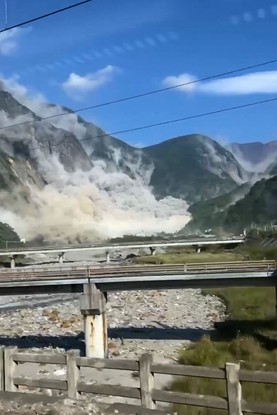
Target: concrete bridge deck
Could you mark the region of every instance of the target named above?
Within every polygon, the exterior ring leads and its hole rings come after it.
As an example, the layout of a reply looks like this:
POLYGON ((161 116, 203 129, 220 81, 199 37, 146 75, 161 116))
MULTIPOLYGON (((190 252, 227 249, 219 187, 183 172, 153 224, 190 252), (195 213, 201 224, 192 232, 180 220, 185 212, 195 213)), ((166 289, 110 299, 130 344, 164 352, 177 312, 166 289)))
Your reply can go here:
POLYGON ((166 289, 237 287, 275 287, 276 299, 277 301, 277 276, 276 265, 274 261, 254 261, 245 263, 233 263, 201 264, 193 264, 195 269, 188 269, 188 264, 184 265, 107 267, 78 267, 70 269, 59 267, 48 271, 36 269, 11 270, 0 272, 0 295, 28 295, 62 293, 81 293, 80 306, 84 319, 86 343, 86 353, 88 357, 105 357, 107 353, 107 329, 106 310, 107 292, 112 291, 166 289))
POLYGON ((156 241, 145 243, 135 243, 113 244, 75 245, 44 247, 34 247, 0 250, 0 256, 7 256, 43 254, 72 252, 85 251, 112 251, 120 249, 122 250, 129 249, 152 248, 154 249, 160 247, 174 247, 191 246, 195 245, 200 246, 221 244, 219 245, 240 244, 245 243, 245 239, 240 237, 236 238, 202 238, 190 240, 168 241, 156 241))
POLYGON ((249 286, 277 286, 275 261, 245 261, 245 262, 194 264, 152 265, 85 267, 69 267, 65 266, 41 268, 23 268, 12 270, 7 269, 0 272, 0 295, 10 295, 52 293, 70 293, 83 292, 83 284, 94 284, 99 290, 104 292, 113 290, 160 289, 193 288, 249 286))

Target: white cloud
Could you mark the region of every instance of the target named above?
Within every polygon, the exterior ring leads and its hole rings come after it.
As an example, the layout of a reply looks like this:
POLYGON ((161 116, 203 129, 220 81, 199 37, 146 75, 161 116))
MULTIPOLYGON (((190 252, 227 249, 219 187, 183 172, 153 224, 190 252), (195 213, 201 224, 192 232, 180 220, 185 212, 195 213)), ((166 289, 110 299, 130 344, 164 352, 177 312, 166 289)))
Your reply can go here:
POLYGON ((168 76, 163 81, 163 85, 167 87, 180 85, 181 84, 185 84, 177 88, 181 91, 186 92, 195 92, 217 95, 237 95, 260 94, 273 94, 277 93, 277 71, 265 71, 263 72, 257 72, 239 76, 200 82, 187 85, 185 85, 198 79, 194 76, 186 73, 176 76, 168 76))
POLYGON ((117 68, 111 65, 109 65, 93 73, 89 73, 83 76, 75 73, 71 73, 66 81, 62 85, 63 90, 72 98, 77 99, 82 99, 87 93, 95 91, 106 84, 110 82, 113 78, 114 74, 118 71, 117 68))
POLYGON ((190 74, 186 73, 175 76, 170 76, 166 77, 163 81, 163 86, 167 87, 171 87, 175 86, 180 85, 179 89, 186 92, 191 92, 195 90, 197 88, 195 83, 193 82, 198 81, 196 77, 190 74))
POLYGON ((14 28, 0 34, 0 54, 2 55, 9 56, 15 53, 17 49, 18 45, 18 40, 22 35, 23 34, 32 29, 30 28, 14 28))

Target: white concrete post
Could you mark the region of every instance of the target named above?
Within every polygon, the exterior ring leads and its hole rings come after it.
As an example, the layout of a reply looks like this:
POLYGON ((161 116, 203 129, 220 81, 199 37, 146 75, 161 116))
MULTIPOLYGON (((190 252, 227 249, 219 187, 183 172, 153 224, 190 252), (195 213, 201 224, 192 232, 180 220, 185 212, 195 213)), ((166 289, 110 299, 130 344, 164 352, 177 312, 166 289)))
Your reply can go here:
POLYGON ((156 248, 150 247, 151 255, 154 256, 156 255, 156 248))
POLYGON ((106 299, 104 294, 93 284, 84 284, 84 293, 80 299, 80 304, 81 312, 84 316, 84 324, 86 348, 86 357, 103 358, 107 357, 108 351, 108 340, 106 316, 106 299))
POLYGON ((63 264, 64 260, 64 253, 61 253, 58 255, 59 259, 59 263, 62 264, 63 264))
POLYGON ((197 248, 197 254, 200 254, 201 252, 201 247, 199 245, 197 248))
POLYGON ((106 251, 106 262, 107 264, 110 263, 110 252, 108 251, 106 251))
POLYGON ((14 269, 16 267, 15 258, 16 257, 12 256, 11 259, 10 265, 11 269, 14 269))
POLYGON ((105 313, 98 315, 84 315, 85 334, 86 354, 87 357, 100 358, 105 358, 106 356, 105 337, 106 339, 105 332, 105 313))

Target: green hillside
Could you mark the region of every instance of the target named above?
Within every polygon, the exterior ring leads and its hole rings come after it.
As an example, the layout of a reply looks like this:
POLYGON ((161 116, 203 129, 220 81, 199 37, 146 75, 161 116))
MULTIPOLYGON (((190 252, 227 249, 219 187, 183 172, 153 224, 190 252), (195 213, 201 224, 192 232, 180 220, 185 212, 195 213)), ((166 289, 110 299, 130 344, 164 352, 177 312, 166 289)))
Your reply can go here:
POLYGON ((15 231, 7 224, 0 222, 0 249, 1 249, 5 248, 6 244, 7 241, 14 242, 19 242, 19 237, 15 231))
POLYGON ((233 155, 227 150, 209 137, 201 135, 194 134, 192 135, 178 137, 143 149, 145 154, 153 161, 155 168, 151 178, 150 186, 153 186, 153 191, 158 198, 169 196, 184 198, 189 204, 221 195, 236 188, 239 182, 246 181, 246 174, 233 155))
POLYGON ((246 227, 254 223, 258 225, 263 225, 271 223, 277 223, 277 175, 276 175, 269 179, 263 179, 255 184, 244 198, 240 200, 234 205, 229 207, 224 223, 225 228, 235 230, 239 230, 243 227, 246 227))
POLYGON ((225 219, 227 214, 228 208, 238 200, 244 197, 252 186, 248 183, 246 183, 229 192, 218 197, 201 202, 196 203, 190 206, 189 211, 192 215, 192 219, 189 223, 185 228, 187 232, 193 232, 200 231, 202 232, 206 229, 213 229, 211 230, 222 228, 225 219))
POLYGON ((272 223, 277 223, 277 175, 269 179, 263 179, 256 183, 252 186, 248 183, 241 185, 234 190, 218 197, 202 202, 196 203, 190 206, 189 210, 192 215, 192 219, 185 228, 186 232, 204 231, 206 229, 212 229, 212 232, 242 232, 243 229, 248 227, 252 224, 265 225, 272 223))
POLYGON ((277 174, 277 163, 275 163, 271 168, 270 170, 270 174, 275 175, 277 174))

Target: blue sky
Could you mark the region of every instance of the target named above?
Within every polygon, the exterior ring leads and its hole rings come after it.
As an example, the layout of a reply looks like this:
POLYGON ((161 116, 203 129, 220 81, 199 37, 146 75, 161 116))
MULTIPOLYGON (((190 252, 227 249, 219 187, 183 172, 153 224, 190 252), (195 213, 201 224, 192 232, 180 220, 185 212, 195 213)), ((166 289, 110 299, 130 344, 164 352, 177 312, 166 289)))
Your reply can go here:
MULTIPOLYGON (((277 58, 276 46, 277 24, 277 0, 184 0, 96 0, 90 3, 22 28, 0 35, 1 76, 26 87, 30 94, 41 94, 50 102, 57 103, 76 109, 212 75, 245 66, 277 58)), ((180 88, 139 99, 92 110, 79 114, 110 132, 145 125, 270 98, 277 96, 277 63, 235 75, 227 77, 224 81, 202 82, 186 88, 180 88)), ((223 142, 269 141, 277 139, 276 102, 241 110, 117 136, 130 144, 144 146, 156 143, 175 136, 193 133, 203 133, 223 142)), ((76 2, 65 0, 7 0, 7 20, 5 16, 5 0, 0 0, 0 24, 2 28, 76 2)))

